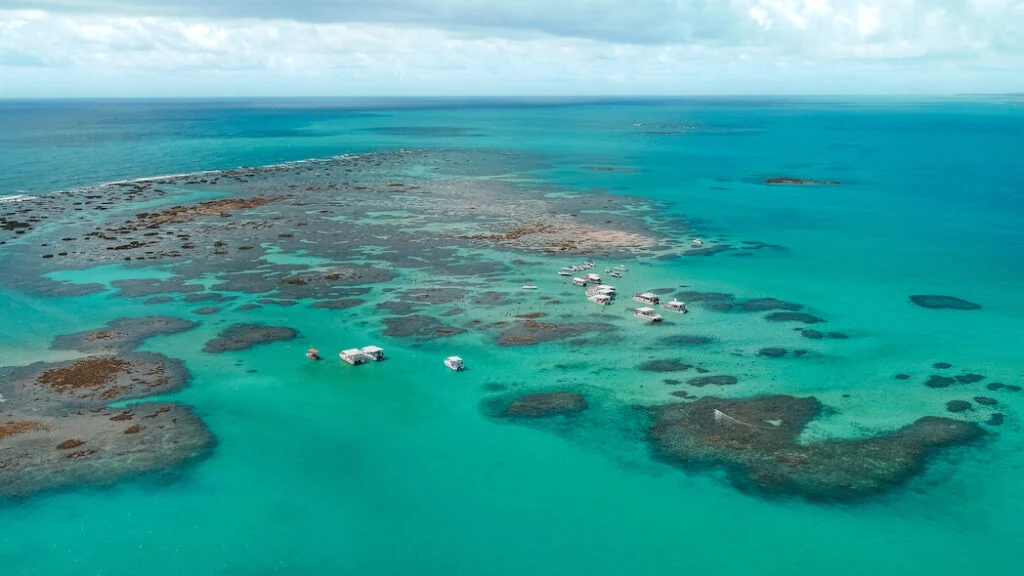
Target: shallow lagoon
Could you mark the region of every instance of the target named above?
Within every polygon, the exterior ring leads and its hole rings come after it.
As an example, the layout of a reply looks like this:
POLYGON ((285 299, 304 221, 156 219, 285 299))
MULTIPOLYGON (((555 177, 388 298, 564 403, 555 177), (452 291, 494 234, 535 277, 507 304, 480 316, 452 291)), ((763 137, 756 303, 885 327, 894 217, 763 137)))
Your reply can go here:
MULTIPOLYGON (((336 312, 310 308, 309 302, 236 311, 263 296, 241 292, 214 315, 196 316, 203 303, 167 302, 153 305, 105 291, 64 299, 5 292, 4 315, 22 320, 0 326, 0 364, 21 364, 65 354, 46 350, 53 335, 95 328, 116 317, 172 314, 202 322, 196 331, 152 339, 142 347, 185 360, 193 384, 172 399, 192 405, 219 439, 212 457, 186 469, 102 488, 39 496, 3 506, 0 555, 18 573, 58 574, 68 572, 330 573, 343 570, 366 573, 661 573, 684 569, 730 573, 954 572, 1009 569, 1015 564, 1022 500, 1014 486, 1020 461, 1019 396, 993 392, 1008 420, 981 444, 934 458, 925 475, 888 494, 849 506, 814 504, 797 499, 767 500, 735 491, 716 474, 682 472, 650 459, 646 445, 613 406, 674 401, 664 376, 635 370, 645 361, 674 358, 740 379, 729 389, 690 392, 746 396, 767 393, 813 395, 836 411, 811 422, 805 440, 874 435, 927 415, 944 415, 946 401, 984 394, 987 382, 1019 383, 1023 373, 1016 347, 1021 319, 1018 214, 1004 192, 1020 175, 1007 169, 1021 119, 1011 108, 995 114, 983 104, 822 110, 795 102, 783 110, 690 105, 396 112, 384 123, 439 125, 468 123, 488 134, 472 146, 526 148, 559 156, 518 169, 497 158, 467 171, 575 191, 598 187, 672 203, 667 209, 690 219, 705 240, 734 244, 750 239, 789 248, 756 250, 754 257, 712 256, 631 262, 619 290, 661 288, 734 294, 739 301, 769 296, 801 304, 851 339, 814 341, 752 313, 718 312, 693 304, 690 315, 656 328, 633 325, 624 299, 610 310, 595 309, 553 273, 572 258, 486 249, 478 253, 513 270, 459 278, 397 266, 395 279, 375 285, 365 304, 336 312), (509 296, 494 308, 468 306, 443 321, 455 324, 513 321, 516 315, 552 310, 544 321, 599 321, 617 326, 622 343, 496 347, 494 331, 475 330, 431 341, 384 337, 376 304, 403 290, 467 282, 474 294, 498 289, 509 296), (518 390, 575 388, 587 391, 595 410, 583 426, 498 424, 480 413, 479 403, 496 383, 518 390), (231 324, 254 321, 297 328, 300 339, 212 357, 201 345, 231 324), (626 118, 692 118, 757 127, 753 133, 664 136, 635 134, 626 118), (390 360, 353 369, 334 360, 333 351, 351 343, 384 345, 390 360), (989 376, 983 383, 934 391, 922 385, 940 360, 954 364, 948 375, 971 371, 989 376), (939 153, 970 169, 972 189, 992 190, 988 198, 968 198, 933 166, 939 153), (927 310, 909 303, 909 294, 954 294, 984 306, 973 312, 927 310), (845 181, 835 189, 762 187, 756 179, 780 174, 845 181), (670 334, 707 335, 715 341, 699 347, 665 347, 659 339, 670 334), (809 350, 802 358, 758 358, 766 345, 809 350), (455 375, 439 364, 449 352, 465 356, 471 370, 455 375), (964 150, 983 132, 993 149, 983 157, 964 150), (308 363, 301 355, 310 344, 330 353, 326 362, 308 363), (594 165, 626 166, 636 171, 579 170, 594 165), (541 287, 535 294, 516 290, 525 278, 541 287), (945 121, 960 130, 934 133, 945 121)), ((373 133, 372 147, 451 146, 453 137, 390 131, 373 133)), ((983 423, 991 410, 977 407, 958 417, 983 423)), ((149 278, 163 269, 160 263, 131 271, 149 278)), ((382 260, 380 249, 360 252, 363 263, 382 260)), ((415 312, 435 316, 452 308, 441 304, 415 312)), ((449 226, 430 222, 422 230, 442 235, 449 226)), ((412 165, 407 174, 437 172, 412 165)), ((150 173, 184 171, 172 165, 150 173)), ((617 261, 596 258, 600 269, 617 261)))

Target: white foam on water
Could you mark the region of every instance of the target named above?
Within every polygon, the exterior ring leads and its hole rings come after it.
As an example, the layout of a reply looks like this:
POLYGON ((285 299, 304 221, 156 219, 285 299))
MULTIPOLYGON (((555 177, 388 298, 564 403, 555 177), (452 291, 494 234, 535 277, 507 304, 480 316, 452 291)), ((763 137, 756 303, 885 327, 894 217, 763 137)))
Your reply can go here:
POLYGON ((17 195, 4 196, 0 196, 0 203, 19 202, 37 199, 33 196, 24 194, 15 194, 17 195))

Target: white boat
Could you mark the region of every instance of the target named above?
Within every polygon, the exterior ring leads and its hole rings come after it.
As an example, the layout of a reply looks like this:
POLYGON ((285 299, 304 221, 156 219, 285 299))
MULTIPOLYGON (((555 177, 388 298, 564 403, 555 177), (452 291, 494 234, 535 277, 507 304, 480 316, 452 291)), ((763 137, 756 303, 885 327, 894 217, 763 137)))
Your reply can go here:
POLYGON ((362 348, 360 352, 368 359, 376 361, 381 361, 385 358, 383 349, 379 347, 370 345, 362 348))
POLYGON ((601 283, 601 276, 595 273, 591 273, 586 275, 586 280, 588 283, 599 284, 601 283))
POLYGON ((648 292, 643 293, 638 293, 634 294, 633 299, 635 301, 650 305, 656 305, 660 303, 660 298, 656 294, 648 292))
POLYGON ((609 289, 608 287, 595 287, 587 289, 587 294, 588 300, 595 296, 600 296, 608 299, 609 302, 616 297, 616 293, 614 288, 609 289))
POLYGON ((692 243, 695 246, 703 246, 704 243, 703 240, 698 238, 693 240, 692 243))
POLYGON ((612 301, 612 296, 605 294, 593 294, 589 295, 587 299, 592 302, 602 305, 609 305, 612 301))
POLYGON ((594 262, 588 260, 583 263, 583 266, 588 269, 591 268, 592 268, 595 266, 594 262))
POLYGON ((609 285, 601 284, 595 287, 595 288, 599 290, 608 291, 614 293, 616 290, 615 286, 609 285))
POLYGON ((688 312, 685 303, 674 299, 663 306, 664 309, 670 311, 682 313, 684 314, 688 312))
POLYGON ((562 270, 557 273, 561 276, 572 276, 574 272, 567 270, 562 270))
POLYGON ((610 267, 606 267, 605 269, 605 273, 611 273, 612 271, 610 267))
POLYGON ((653 308, 647 307, 643 307, 634 309, 634 317, 645 321, 651 323, 659 322, 663 319, 661 315, 656 312, 653 308))
POLYGON ((583 287, 587 286, 587 282, 584 278, 575 277, 571 280, 574 285, 583 287))
POLYGON ((465 370, 465 366, 462 358, 455 356, 451 356, 444 359, 444 364, 451 369, 455 371, 461 371, 465 370))
POLYGON ((339 356, 342 360, 352 365, 358 365, 364 363, 367 359, 367 358, 360 349, 349 349, 341 352, 339 356))
POLYGON ((522 289, 527 290, 535 290, 539 288, 535 285, 528 284, 522 286, 522 289))
POLYGON ((610 273, 610 276, 616 278, 622 278, 622 275, 618 272, 614 271, 610 273))
POLYGON ((628 268, 624 265, 619 265, 615 267, 616 270, 621 271, 628 271, 628 268))

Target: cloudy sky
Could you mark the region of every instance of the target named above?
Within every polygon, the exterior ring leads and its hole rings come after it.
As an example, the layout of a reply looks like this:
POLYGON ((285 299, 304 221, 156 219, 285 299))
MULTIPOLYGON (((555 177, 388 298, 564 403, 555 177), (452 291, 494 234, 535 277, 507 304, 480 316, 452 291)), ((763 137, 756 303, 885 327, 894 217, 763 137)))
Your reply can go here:
POLYGON ((709 94, 939 94, 973 92, 1024 92, 1024 0, 0 0, 0 97, 109 96, 440 95, 709 94))

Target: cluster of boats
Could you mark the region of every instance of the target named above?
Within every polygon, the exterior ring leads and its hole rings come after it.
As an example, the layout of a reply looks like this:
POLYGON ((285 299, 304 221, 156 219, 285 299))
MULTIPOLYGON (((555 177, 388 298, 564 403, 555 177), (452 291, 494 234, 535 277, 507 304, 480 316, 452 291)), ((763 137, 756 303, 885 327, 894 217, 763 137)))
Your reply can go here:
MULTIPOLYGON (((591 272, 581 276, 573 276, 572 283, 577 286, 586 288, 586 296, 588 301, 604 306, 612 304, 616 298, 616 290, 615 286, 603 284, 601 275, 591 272)), ((662 315, 658 313, 654 307, 661 304, 660 296, 650 292, 638 292, 633 295, 633 300, 644 305, 634 309, 634 317, 649 323, 655 323, 663 320, 662 315)), ((565 276, 571 276, 576 272, 590 269, 594 267, 594 262, 588 261, 580 265, 570 266, 562 269, 559 274, 565 276)), ((688 312, 684 302, 675 299, 661 306, 663 310, 684 314, 688 312)), ((606 272, 617 278, 621 278, 621 272, 629 270, 624 266, 619 265, 614 270, 606 267, 606 272)))
MULTIPOLYGON (((354 348, 345 350, 339 353, 339 357, 344 361, 352 365, 359 365, 371 361, 381 361, 385 359, 384 351, 381 347, 371 345, 360 348, 354 348)), ((465 370, 465 364, 462 358, 455 356, 451 356, 444 359, 444 364, 449 368, 456 371, 461 371, 465 370)), ((306 352, 306 357, 312 360, 322 360, 318 349, 311 348, 306 352)))
MULTIPOLYGON (((382 348, 375 346, 368 346, 361 348, 356 348, 344 350, 339 353, 339 357, 344 361, 352 365, 359 365, 369 361, 381 361, 385 359, 384 352, 382 348)), ((319 352, 315 349, 310 349, 306 356, 310 358, 316 360, 320 359, 319 352)))

